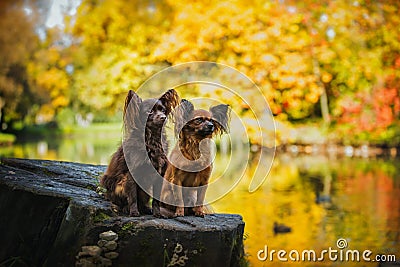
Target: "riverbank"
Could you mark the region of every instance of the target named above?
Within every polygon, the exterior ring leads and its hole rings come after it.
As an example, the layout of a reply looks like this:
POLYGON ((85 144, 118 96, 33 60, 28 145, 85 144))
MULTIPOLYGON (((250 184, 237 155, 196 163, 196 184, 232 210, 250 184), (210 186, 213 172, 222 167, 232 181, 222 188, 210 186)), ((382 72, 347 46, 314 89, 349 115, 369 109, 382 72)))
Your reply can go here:
POLYGON ((122 131, 122 122, 118 122, 116 123, 93 123, 86 126, 72 125, 61 128, 51 124, 45 125, 41 125, 29 126, 25 127, 20 130, 13 132, 17 139, 17 141, 22 140, 31 140, 47 138, 62 138, 66 137, 68 138, 76 136, 83 136, 87 135, 96 136, 112 135, 113 136, 120 135, 122 131))
MULTIPOLYGON (((297 125, 295 126, 276 122, 276 135, 275 133, 277 151, 281 151, 296 154, 300 153, 305 154, 324 154, 338 156, 372 157, 379 156, 388 156, 395 157, 400 155, 400 143, 395 140, 389 143, 385 142, 378 142, 374 140, 369 141, 357 140, 348 136, 341 136, 326 128, 321 127, 317 124, 297 125)), ((120 141, 122 136, 122 122, 115 122, 113 123, 93 123, 87 126, 80 126, 74 125, 62 128, 58 128, 53 125, 30 126, 22 129, 11 134, 0 133, 0 146, 6 147, 19 143, 42 141, 53 143, 63 139, 77 139, 81 140, 96 139, 107 139, 120 141)), ((259 146, 255 145, 253 151, 259 150, 259 146)))
POLYGON ((11 145, 15 142, 16 138, 16 136, 12 134, 2 133, 0 133, 0 146, 7 146, 11 145))
POLYGON ((360 157, 364 158, 385 157, 396 157, 400 156, 400 147, 375 146, 363 145, 359 146, 347 145, 339 145, 331 143, 332 144, 315 144, 311 145, 307 144, 297 144, 285 145, 277 147, 277 152, 289 153, 293 155, 303 154, 314 155, 326 155, 332 158, 341 157, 360 157))

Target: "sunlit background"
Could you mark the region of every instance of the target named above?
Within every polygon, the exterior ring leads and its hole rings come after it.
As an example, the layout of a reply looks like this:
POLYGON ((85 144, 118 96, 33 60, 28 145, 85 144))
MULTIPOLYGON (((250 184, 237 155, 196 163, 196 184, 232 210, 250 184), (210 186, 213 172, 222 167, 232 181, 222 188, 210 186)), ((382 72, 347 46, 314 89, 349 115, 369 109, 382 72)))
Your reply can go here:
MULTIPOLYGON (((326 262, 312 263, 258 261, 256 255, 266 245, 272 249, 312 249, 319 250, 335 247, 337 238, 346 238, 350 248, 397 255, 400 260, 400 162, 399 158, 400 130, 400 2, 395 0, 365 1, 285 1, 241 1, 73 0, 3 0, 0 4, 0 156, 62 160, 106 165, 121 140, 121 114, 126 93, 130 89, 136 90, 146 79, 166 67, 189 61, 213 61, 231 66, 248 76, 259 87, 259 92, 234 79, 236 92, 251 100, 252 107, 245 105, 219 88, 191 87, 178 90, 182 97, 209 97, 231 105, 245 124, 251 145, 252 158, 257 158, 258 153, 276 144, 277 154, 268 178, 256 192, 249 194, 248 188, 256 163, 249 161, 250 167, 238 185, 227 196, 211 204, 215 212, 241 214, 245 222, 245 248, 250 266, 344 266, 339 263, 326 262), (261 125, 267 134, 260 139, 253 111, 260 117, 265 112, 259 93, 267 100, 276 123, 276 136, 270 127, 261 125), (274 221, 291 227, 291 233, 274 235, 274 221)), ((225 169, 227 155, 220 151, 215 161, 214 177, 225 169)), ((144 98, 153 95, 149 90, 139 93, 144 98)), ((359 262, 345 266, 366 266, 359 262)), ((167 89, 160 83, 156 91, 167 89)))

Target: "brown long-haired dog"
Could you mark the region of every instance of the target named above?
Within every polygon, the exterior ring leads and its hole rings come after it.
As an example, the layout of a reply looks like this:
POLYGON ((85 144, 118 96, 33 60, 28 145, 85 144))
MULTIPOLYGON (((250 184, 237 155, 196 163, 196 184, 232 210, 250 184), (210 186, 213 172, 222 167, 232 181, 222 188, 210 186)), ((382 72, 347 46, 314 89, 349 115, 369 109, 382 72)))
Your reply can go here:
POLYGON ((125 136, 122 144, 113 155, 106 171, 102 177, 100 183, 107 191, 105 195, 112 203, 116 205, 118 210, 127 213, 131 216, 138 216, 141 214, 151 214, 151 210, 148 205, 150 197, 148 194, 152 189, 153 202, 152 203, 152 212, 154 216, 160 217, 160 209, 159 202, 162 183, 162 179, 167 167, 167 144, 163 125, 171 112, 179 103, 179 97, 175 90, 170 89, 159 98, 142 100, 134 91, 130 90, 125 100, 124 113, 124 124, 125 136))
POLYGON ((165 178, 161 194, 161 214, 166 217, 171 217, 189 215, 204 216, 203 206, 206 190, 212 169, 212 157, 210 152, 210 145, 206 143, 216 134, 228 133, 228 129, 230 109, 228 105, 222 104, 212 107, 208 111, 200 109, 195 110, 193 104, 187 100, 183 99, 180 105, 176 110, 177 115, 175 119, 175 134, 178 138, 178 142, 170 154, 168 166, 164 178, 165 178), (185 213, 185 207, 194 207, 192 208, 187 208, 185 213))

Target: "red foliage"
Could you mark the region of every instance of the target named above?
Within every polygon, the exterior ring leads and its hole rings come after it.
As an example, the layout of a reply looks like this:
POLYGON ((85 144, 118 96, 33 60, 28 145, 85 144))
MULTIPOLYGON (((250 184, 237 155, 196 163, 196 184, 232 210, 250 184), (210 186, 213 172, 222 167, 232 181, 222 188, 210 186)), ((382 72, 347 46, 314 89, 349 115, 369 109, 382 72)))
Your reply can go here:
POLYGON ((354 103, 354 98, 350 97, 343 100, 341 105, 342 111, 341 117, 338 119, 338 123, 343 124, 348 124, 354 126, 352 130, 354 133, 367 132, 374 132, 378 133, 384 130, 391 125, 396 122, 400 114, 400 97, 399 93, 400 83, 400 79, 392 75, 387 78, 384 88, 378 88, 373 90, 372 95, 365 92, 357 93, 356 98, 358 101, 354 103))
POLYGON ((394 66, 395 68, 400 69, 400 56, 398 56, 395 60, 394 66))

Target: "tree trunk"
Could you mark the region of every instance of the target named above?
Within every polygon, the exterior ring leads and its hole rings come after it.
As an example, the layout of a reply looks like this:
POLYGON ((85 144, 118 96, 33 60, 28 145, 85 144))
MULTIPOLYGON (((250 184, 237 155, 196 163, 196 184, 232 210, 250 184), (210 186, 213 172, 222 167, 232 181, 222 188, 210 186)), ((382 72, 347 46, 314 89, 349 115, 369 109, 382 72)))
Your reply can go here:
POLYGON ((0 99, 0 130, 3 130, 4 116, 4 108, 5 102, 1 96, 0 99))
POLYGON ((322 116, 325 124, 328 125, 330 124, 330 119, 328 103, 328 99, 325 87, 322 84, 323 92, 320 99, 320 104, 322 116))

